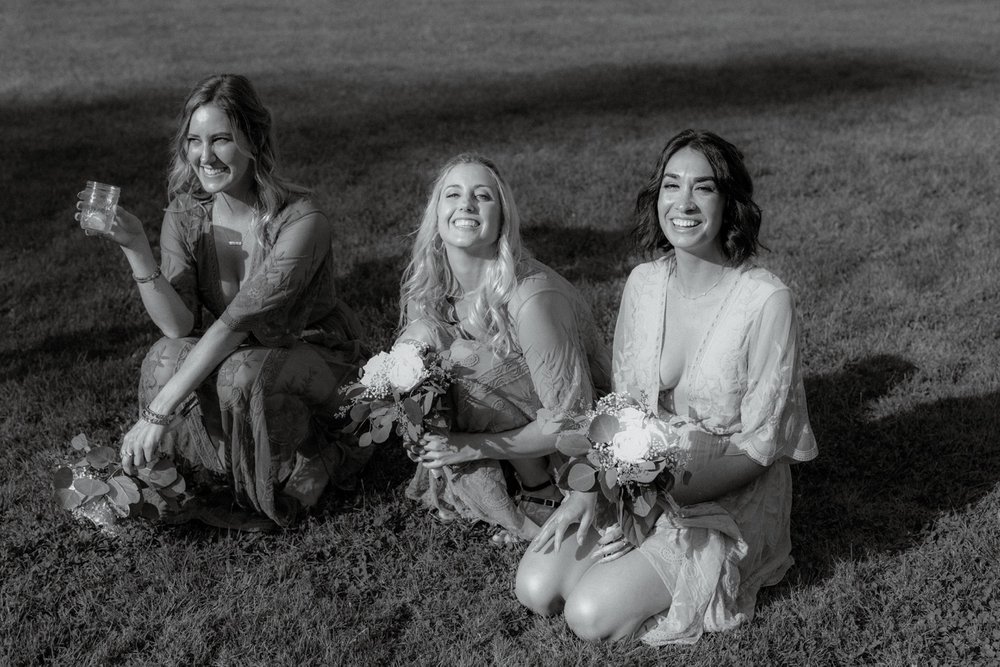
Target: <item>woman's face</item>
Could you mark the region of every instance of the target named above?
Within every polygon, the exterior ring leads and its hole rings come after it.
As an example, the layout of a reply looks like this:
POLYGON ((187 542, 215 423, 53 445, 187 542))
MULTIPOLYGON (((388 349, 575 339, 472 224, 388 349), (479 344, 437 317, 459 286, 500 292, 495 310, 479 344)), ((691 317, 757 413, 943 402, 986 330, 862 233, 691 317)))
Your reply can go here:
POLYGON ((686 252, 708 259, 724 258, 720 233, 722 226, 725 198, 719 191, 714 172, 709 162, 701 152, 685 147, 676 152, 668 161, 664 169, 657 206, 657 213, 660 226, 667 239, 678 252, 686 252))
POLYGON ((249 192, 253 177, 251 158, 237 143, 246 144, 245 138, 232 128, 230 121, 224 112, 213 104, 205 104, 194 111, 189 122, 186 144, 186 158, 195 171, 204 190, 210 194, 225 193, 236 196, 249 192))
POLYGON ((495 256, 502 223, 502 216, 498 185, 490 171, 480 164, 458 164, 446 174, 437 206, 438 232, 447 247, 463 250, 478 257, 491 258, 495 256))

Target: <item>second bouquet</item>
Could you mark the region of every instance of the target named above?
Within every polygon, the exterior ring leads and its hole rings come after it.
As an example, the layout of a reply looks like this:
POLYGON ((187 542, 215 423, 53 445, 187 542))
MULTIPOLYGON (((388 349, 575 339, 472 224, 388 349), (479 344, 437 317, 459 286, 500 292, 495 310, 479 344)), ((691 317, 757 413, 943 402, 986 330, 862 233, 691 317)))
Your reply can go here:
POLYGON ((415 342, 407 341, 396 345, 388 352, 380 352, 367 361, 357 382, 341 390, 348 402, 340 410, 340 416, 349 416, 350 424, 343 430, 355 432, 361 431, 358 444, 362 447, 384 442, 393 434, 400 436, 408 450, 415 450, 422 434, 428 430, 442 432, 448 427, 447 408, 442 401, 454 379, 449 358, 415 342))
POLYGON ((593 410, 577 418, 556 421, 554 428, 560 432, 556 448, 571 460, 559 470, 559 485, 581 492, 600 491, 616 508, 617 520, 627 541, 634 546, 639 546, 661 513, 677 508, 669 494, 674 484, 675 474, 683 474, 688 457, 681 445, 679 425, 659 418, 644 408, 641 401, 629 395, 613 393, 599 399, 593 410))

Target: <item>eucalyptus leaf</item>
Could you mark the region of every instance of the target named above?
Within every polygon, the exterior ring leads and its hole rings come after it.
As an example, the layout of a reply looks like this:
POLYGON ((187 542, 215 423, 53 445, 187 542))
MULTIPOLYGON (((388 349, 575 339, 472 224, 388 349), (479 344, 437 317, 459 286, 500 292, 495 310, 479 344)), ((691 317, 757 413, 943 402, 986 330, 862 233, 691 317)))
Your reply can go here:
POLYGON ((585 436, 579 433, 562 433, 556 437, 556 447, 559 452, 567 456, 582 456, 588 453, 591 448, 591 441, 585 436))
POLYGON ((570 465, 567 475, 567 485, 574 490, 582 492, 589 492, 593 490, 596 484, 596 470, 591 466, 581 462, 570 465))
POLYGON ((97 497, 106 494, 110 491, 110 487, 104 482, 100 480, 83 477, 74 480, 72 488, 78 491, 85 496, 90 497, 97 497))
POLYGON ((608 489, 614 489, 618 484, 618 472, 615 468, 611 467, 604 471, 604 482, 608 489))
POLYGON ((183 494, 186 490, 186 482, 183 476, 179 475, 177 478, 168 488, 178 495, 183 494))
POLYGON ((359 423, 366 419, 372 410, 368 404, 359 404, 352 407, 350 411, 350 417, 353 422, 359 423))
POLYGON ((372 436, 371 432, 364 432, 359 438, 359 443, 358 443, 360 447, 369 447, 372 443, 372 436))
POLYGON ((619 420, 613 415, 602 414, 595 417, 590 426, 588 436, 594 442, 606 443, 611 442, 613 438, 621 429, 619 420))
POLYGON ((411 398, 405 398, 402 402, 403 408, 407 418, 412 424, 420 424, 423 419, 424 413, 419 404, 411 398))
POLYGON ((384 419, 378 421, 371 432, 371 439, 376 443, 381 443, 386 441, 391 431, 392 424, 391 420, 384 419))
POLYGON ((57 468, 53 476, 53 484, 56 489, 68 489, 72 484, 74 479, 72 469, 66 466, 62 466, 57 468))
POLYGON ((359 397, 364 394, 367 389, 364 385, 359 384, 353 386, 349 388, 343 392, 345 397, 349 399, 354 399, 359 397))
POLYGON ((86 455, 86 459, 91 466, 97 469, 105 469, 117 458, 115 450, 106 446, 100 446, 89 450, 86 455))
POLYGON ((75 449, 81 451, 85 451, 89 450, 89 443, 87 438, 85 434, 81 433, 71 438, 70 445, 75 449))
POLYGON ((160 459, 151 466, 145 466, 140 469, 140 473, 144 469, 148 471, 145 480, 151 485, 155 487, 166 487, 173 483, 176 479, 178 474, 173 462, 167 459, 160 459))
POLYGON ((147 507, 155 508, 157 517, 161 517, 167 512, 167 503, 159 493, 154 489, 147 487, 141 490, 142 500, 144 501, 143 514, 146 515, 149 513, 147 507))
POLYGON ((118 475, 108 480, 108 485, 110 488, 109 497, 112 501, 120 506, 126 507, 140 501, 141 495, 135 482, 130 477, 118 475))
POLYGON ((55 493, 57 500, 62 508, 69 510, 78 507, 82 503, 84 496, 72 488, 58 488, 55 493))
POLYGON ((648 515, 652 509, 652 507, 644 496, 641 494, 632 499, 632 505, 634 513, 642 518, 648 515))

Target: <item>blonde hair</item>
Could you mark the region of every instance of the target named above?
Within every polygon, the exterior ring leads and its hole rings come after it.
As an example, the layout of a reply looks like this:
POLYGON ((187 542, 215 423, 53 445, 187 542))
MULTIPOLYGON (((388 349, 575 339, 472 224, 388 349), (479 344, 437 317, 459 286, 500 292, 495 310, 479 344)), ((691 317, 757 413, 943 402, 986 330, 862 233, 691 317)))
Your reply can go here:
POLYGON ((252 192, 256 199, 252 231, 265 248, 272 246, 278 230, 270 228, 278 213, 294 199, 308 194, 308 190, 288 181, 276 173, 277 152, 272 133, 272 121, 270 112, 263 104, 249 80, 242 75, 221 74, 211 76, 199 82, 189 94, 179 117, 167 187, 168 202, 173 202, 178 195, 187 194, 204 206, 212 197, 205 192, 187 157, 187 135, 191 118, 197 109, 208 104, 218 107, 227 117, 232 127, 238 149, 250 158, 253 166, 252 192))
POLYGON ((463 153, 452 158, 441 168, 434 182, 419 226, 416 232, 410 261, 403 274, 400 293, 400 328, 404 328, 411 322, 424 320, 436 325, 453 323, 455 319, 453 299, 463 294, 450 266, 438 230, 437 206, 443 190, 445 178, 454 167, 465 164, 477 164, 489 171, 497 183, 501 214, 501 226, 496 256, 489 260, 483 283, 478 290, 470 314, 470 319, 475 329, 486 332, 486 342, 497 356, 505 357, 518 347, 507 307, 517 286, 520 266, 531 255, 523 248, 520 236, 520 219, 510 186, 502 177, 496 164, 487 158, 475 154, 463 153))

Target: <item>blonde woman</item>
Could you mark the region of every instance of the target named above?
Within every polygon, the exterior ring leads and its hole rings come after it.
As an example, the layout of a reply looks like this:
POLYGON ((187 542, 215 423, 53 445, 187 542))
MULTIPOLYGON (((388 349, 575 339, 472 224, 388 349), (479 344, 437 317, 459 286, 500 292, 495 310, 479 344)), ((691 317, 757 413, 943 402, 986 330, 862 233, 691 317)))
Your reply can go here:
POLYGON ((521 244, 518 211, 511 191, 495 164, 484 157, 462 154, 445 163, 433 185, 401 287, 401 332, 397 340, 415 340, 449 354, 461 372, 450 393, 453 420, 447 437, 425 436, 418 468, 407 494, 434 510, 437 517, 480 520, 503 527, 496 540, 531 539, 563 497, 550 478, 556 437, 542 433, 543 416, 577 412, 589 408, 595 395, 610 386, 610 356, 597 331, 588 305, 569 283, 550 268, 532 258, 521 244), (510 460, 521 490, 510 497, 501 463, 510 460))

